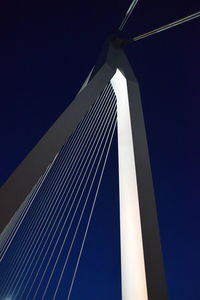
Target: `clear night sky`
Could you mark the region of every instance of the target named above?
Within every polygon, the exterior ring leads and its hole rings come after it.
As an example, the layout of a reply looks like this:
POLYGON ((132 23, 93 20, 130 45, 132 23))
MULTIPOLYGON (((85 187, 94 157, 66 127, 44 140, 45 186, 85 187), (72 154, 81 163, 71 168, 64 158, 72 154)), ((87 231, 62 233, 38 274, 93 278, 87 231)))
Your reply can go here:
MULTIPOLYGON (((199 65, 200 41, 199 43, 200 21, 197 19, 157 35, 128 46, 126 52, 140 84, 153 176, 158 212, 166 275, 170 300, 200 300, 199 256, 200 250, 200 241, 199 236, 200 220, 199 213, 200 209, 199 176, 200 165, 199 118, 200 106, 199 102, 200 86, 199 65)), ((95 63, 105 38, 113 31, 120 22, 131 1, 126 0, 90 1, 51 1, 30 1, 0 2, 0 30, 1 34, 0 59, 0 99, 1 103, 0 118, 1 137, 0 158, 0 182, 3 183, 73 99, 81 85, 95 63)), ((134 36, 193 13, 199 11, 199 1, 195 0, 185 2, 178 0, 158 1, 160 0, 146 1, 140 0, 124 30, 124 37, 134 36)), ((103 299, 103 276, 102 281, 91 289, 89 298, 82 296, 76 300, 103 299), (102 293, 98 293, 99 285, 102 293)), ((105 273, 104 280, 114 287, 116 294, 119 290, 119 276, 113 266, 113 272, 105 273)), ((99 229, 100 234, 96 245, 107 242, 108 248, 112 230, 104 237, 99 229)), ((117 157, 114 152, 109 163, 111 167, 107 172, 107 179, 117 157)), ((105 216, 108 228, 114 228, 116 220, 111 220, 105 216)), ((97 273, 103 274, 104 267, 96 264, 97 273)), ((118 252, 109 266, 115 265, 118 252)), ((83 262, 82 270, 88 267, 89 262, 83 262)), ((108 296, 107 300, 118 299, 117 296, 108 296)), ((100 216, 96 211, 98 225, 100 216)), ((118 238, 115 232, 116 244, 118 238)))

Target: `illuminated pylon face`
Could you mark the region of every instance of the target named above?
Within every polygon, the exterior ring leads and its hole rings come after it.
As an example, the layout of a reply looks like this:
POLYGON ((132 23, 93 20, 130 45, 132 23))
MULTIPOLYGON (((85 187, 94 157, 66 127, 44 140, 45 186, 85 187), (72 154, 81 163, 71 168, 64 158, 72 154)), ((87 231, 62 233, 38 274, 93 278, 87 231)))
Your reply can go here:
POLYGON ((121 265, 122 287, 122 300, 129 300, 134 299, 141 300, 148 300, 147 292, 145 270, 143 248, 142 235, 139 204, 137 184, 135 163, 132 133, 129 104, 126 78, 122 74, 117 68, 116 74, 112 78, 111 83, 115 92, 117 100, 118 144, 119 176, 120 208, 120 231, 121 253, 121 265))

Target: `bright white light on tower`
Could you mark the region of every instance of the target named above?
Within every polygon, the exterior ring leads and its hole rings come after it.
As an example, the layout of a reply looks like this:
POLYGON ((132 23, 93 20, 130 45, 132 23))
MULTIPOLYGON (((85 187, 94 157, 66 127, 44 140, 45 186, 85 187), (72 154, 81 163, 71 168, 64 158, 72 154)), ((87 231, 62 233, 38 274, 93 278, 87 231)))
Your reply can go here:
POLYGON ((121 251, 121 265, 122 287, 122 300, 148 300, 147 292, 144 259, 142 237, 140 216, 137 184, 132 134, 129 104, 127 87, 127 83, 125 78, 121 72, 117 70, 111 81, 113 87, 117 98, 118 137, 118 149, 119 171, 120 210, 120 229, 121 251))

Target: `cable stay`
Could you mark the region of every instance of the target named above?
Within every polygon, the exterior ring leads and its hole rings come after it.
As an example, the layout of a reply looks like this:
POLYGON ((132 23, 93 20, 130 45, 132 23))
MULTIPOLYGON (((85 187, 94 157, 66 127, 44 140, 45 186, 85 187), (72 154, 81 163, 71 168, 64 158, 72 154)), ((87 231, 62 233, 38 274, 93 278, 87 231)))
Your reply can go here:
POLYGON ((118 29, 118 31, 122 31, 124 27, 131 15, 134 9, 137 4, 138 0, 133 0, 129 8, 126 13, 124 18, 118 29))
POLYGON ((131 41, 137 41, 145 38, 156 34, 160 32, 164 31, 179 25, 192 20, 196 18, 200 17, 200 11, 180 19, 176 21, 172 22, 168 24, 157 28, 141 35, 135 37, 130 40, 131 41))

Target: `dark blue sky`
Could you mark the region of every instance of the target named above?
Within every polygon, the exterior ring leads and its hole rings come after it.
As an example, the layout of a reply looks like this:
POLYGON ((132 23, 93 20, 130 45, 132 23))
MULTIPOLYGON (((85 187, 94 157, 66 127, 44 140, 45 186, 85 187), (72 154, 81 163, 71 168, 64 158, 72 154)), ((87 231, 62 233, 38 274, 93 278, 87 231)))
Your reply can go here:
MULTIPOLYGON (((199 64, 200 43, 198 35, 200 30, 200 20, 195 20, 168 31, 128 46, 126 52, 140 84, 156 197, 169 295, 171 300, 200 300, 199 273, 200 265, 199 261, 200 245, 199 234, 200 222, 199 213, 200 209, 199 176, 200 163, 199 120, 199 101, 200 87, 199 64)), ((1 42, 0 53, 1 85, 0 92, 1 110, 0 125, 1 131, 0 166, 0 180, 2 184, 73 99, 87 75, 95 63, 104 40, 120 22, 131 1, 89 1, 35 1, 1 2, 0 7, 0 30, 1 42)), ((163 1, 156 0, 139 2, 124 31, 124 37, 134 36, 192 13, 199 10, 199 1, 195 0, 184 3, 180 0, 163 1)), ((113 285, 119 281, 110 279, 113 285)))

